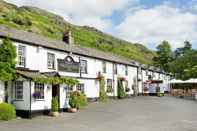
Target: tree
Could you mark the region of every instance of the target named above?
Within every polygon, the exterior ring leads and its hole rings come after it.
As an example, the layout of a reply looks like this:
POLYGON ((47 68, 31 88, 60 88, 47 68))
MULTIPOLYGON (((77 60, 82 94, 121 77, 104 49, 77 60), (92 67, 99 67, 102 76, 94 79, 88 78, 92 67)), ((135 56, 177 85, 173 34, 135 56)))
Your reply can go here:
POLYGON ((174 61, 169 64, 170 70, 175 76, 178 79, 182 79, 184 80, 192 78, 197 78, 197 70, 196 72, 197 66, 197 51, 195 50, 189 50, 191 51, 186 51, 184 54, 184 55, 177 57, 174 61))
POLYGON ((184 43, 184 47, 180 48, 178 48, 176 49, 174 55, 175 53, 175 58, 182 56, 187 53, 187 52, 192 51, 192 45, 189 41, 185 41, 184 43))
POLYGON ((12 42, 7 38, 3 40, 2 44, 0 44, 0 80, 4 81, 8 81, 13 80, 15 76, 15 72, 16 58, 16 49, 14 45, 13 46, 12 42))
POLYGON ((157 56, 153 58, 154 64, 155 66, 159 67, 165 71, 168 72, 169 70, 169 68, 168 63, 169 63, 173 60, 171 47, 169 43, 167 41, 163 41, 160 45, 157 46, 157 52, 156 50, 157 56))
POLYGON ((15 74, 16 68, 15 70, 16 60, 15 62, 16 58, 16 49, 14 45, 13 46, 12 42, 7 38, 3 40, 1 44, 0 42, 0 80, 4 81, 5 83, 5 90, 6 90, 5 95, 5 99, 6 103, 8 100, 8 96, 7 89, 8 81, 10 81, 14 79, 15 78, 15 74))

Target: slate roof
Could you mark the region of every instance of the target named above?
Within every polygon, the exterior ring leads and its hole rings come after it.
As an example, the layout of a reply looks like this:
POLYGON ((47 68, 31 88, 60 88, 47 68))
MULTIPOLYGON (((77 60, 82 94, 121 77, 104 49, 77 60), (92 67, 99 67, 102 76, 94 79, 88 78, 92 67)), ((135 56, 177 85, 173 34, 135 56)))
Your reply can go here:
POLYGON ((16 70, 16 72, 17 74, 29 79, 40 78, 47 78, 47 76, 44 76, 46 75, 39 73, 41 72, 32 71, 28 71, 16 70))
POLYGON ((3 26, 0 26, 0 37, 8 37, 12 40, 22 42, 33 45, 38 46, 42 46, 42 47, 54 49, 67 52, 71 52, 74 54, 90 57, 91 57, 104 60, 118 63, 123 64, 134 66, 138 67, 138 64, 133 63, 131 60, 109 53, 86 47, 82 47, 78 45, 71 45, 64 43, 66 42, 60 41, 47 39, 47 38, 30 32, 19 30, 14 29, 3 26))

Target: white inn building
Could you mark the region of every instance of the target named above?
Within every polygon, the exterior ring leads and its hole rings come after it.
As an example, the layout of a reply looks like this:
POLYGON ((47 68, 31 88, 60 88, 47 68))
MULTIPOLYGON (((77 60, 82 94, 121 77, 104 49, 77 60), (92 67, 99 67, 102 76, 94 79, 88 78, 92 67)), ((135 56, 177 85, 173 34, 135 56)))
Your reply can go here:
POLYGON ((7 27, 0 26, 0 41, 8 36, 16 47, 17 51, 17 73, 20 77, 16 81, 8 82, 8 86, 5 86, 4 82, 0 80, 0 102, 7 102, 16 106, 17 114, 23 117, 31 117, 33 113, 42 112, 48 112, 51 108, 51 101, 53 96, 59 96, 60 110, 65 110, 69 107, 68 100, 69 93, 74 90, 78 90, 84 92, 89 100, 96 100, 99 96, 99 83, 97 79, 99 72, 105 77, 106 87, 106 92, 109 87, 113 87, 113 91, 106 93, 111 97, 117 97, 117 79, 123 76, 126 80, 123 87, 131 89, 127 93, 130 97, 133 93, 132 86, 136 83, 140 94, 144 92, 142 88, 144 82, 150 79, 155 79, 162 80, 165 82, 171 79, 165 73, 159 70, 146 68, 136 62, 104 52, 93 49, 78 46, 73 44, 73 41, 70 35, 62 41, 56 41, 45 38, 29 32, 21 31, 7 28, 7 27), (47 75, 52 77, 55 76, 65 76, 74 78, 80 81, 79 85, 72 87, 63 84, 51 85, 44 83, 35 83, 32 78, 35 76, 43 77, 47 75), (34 96, 35 91, 40 92, 41 96, 35 97, 34 96))

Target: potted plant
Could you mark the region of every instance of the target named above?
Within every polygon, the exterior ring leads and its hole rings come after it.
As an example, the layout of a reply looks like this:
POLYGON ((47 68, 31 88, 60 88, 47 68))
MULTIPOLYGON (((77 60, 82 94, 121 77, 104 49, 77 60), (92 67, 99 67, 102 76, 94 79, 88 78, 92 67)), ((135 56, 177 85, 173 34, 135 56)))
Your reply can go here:
POLYGON ((79 104, 79 99, 78 99, 80 95, 81 94, 77 91, 75 91, 71 93, 70 96, 69 101, 70 109, 69 107, 69 112, 73 113, 77 112, 77 108, 78 109, 80 105, 79 104))
POLYGON ((127 87, 125 90, 126 92, 130 92, 130 88, 127 87))
POLYGON ((55 117, 59 116, 59 106, 58 97, 53 97, 52 99, 51 106, 51 110, 50 115, 55 117))

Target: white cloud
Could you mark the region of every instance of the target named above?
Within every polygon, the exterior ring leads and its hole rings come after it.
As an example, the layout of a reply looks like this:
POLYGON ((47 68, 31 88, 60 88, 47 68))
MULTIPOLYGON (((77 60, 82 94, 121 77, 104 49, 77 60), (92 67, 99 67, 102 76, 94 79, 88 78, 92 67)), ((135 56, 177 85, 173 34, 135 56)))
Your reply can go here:
POLYGON ((112 23, 110 20, 104 18, 104 17, 109 16, 115 11, 125 9, 123 8, 127 6, 128 2, 135 2, 138 0, 5 0, 7 1, 16 4, 20 6, 24 5, 35 6, 58 14, 62 16, 67 20, 71 22, 73 22, 73 24, 86 25, 94 26, 95 27, 102 30, 106 30, 111 27, 112 23))
POLYGON ((159 44, 162 40, 167 40, 171 43, 173 48, 179 47, 182 46, 183 41, 188 40, 192 42, 196 42, 197 30, 197 15, 187 12, 183 12, 179 9, 168 5, 161 5, 156 7, 148 9, 138 9, 137 11, 129 13, 126 17, 124 21, 116 28, 119 37, 123 38, 130 41, 137 42, 147 45, 151 43, 154 43, 159 44))

